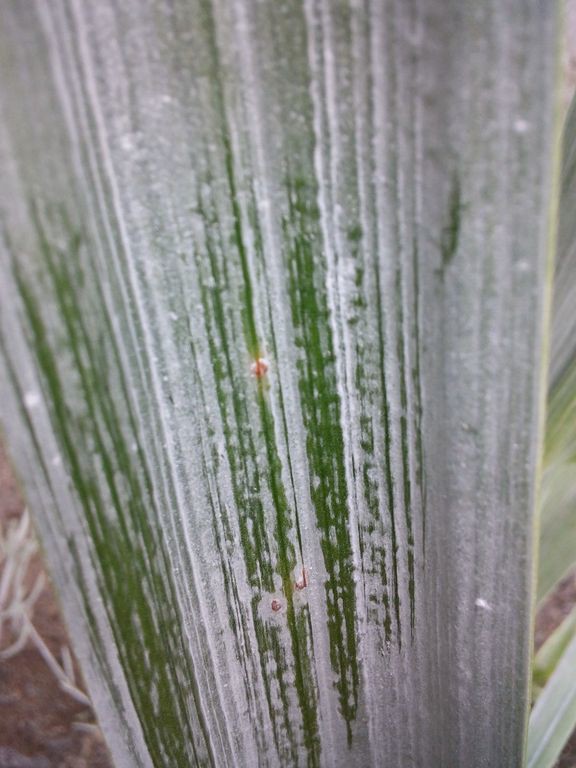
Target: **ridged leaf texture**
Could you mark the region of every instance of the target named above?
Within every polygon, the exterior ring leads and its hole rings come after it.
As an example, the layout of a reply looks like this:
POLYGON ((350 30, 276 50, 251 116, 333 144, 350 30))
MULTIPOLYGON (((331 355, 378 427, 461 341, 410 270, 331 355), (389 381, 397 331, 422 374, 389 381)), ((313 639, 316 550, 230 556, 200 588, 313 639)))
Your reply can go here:
POLYGON ((546 260, 551 200, 556 17, 554 4, 531 0, 260 1, 256 0, 97 0, 3 0, 0 36, 1 285, 2 416, 6 435, 36 518, 101 724, 118 766, 518 766, 523 751, 527 702, 535 470, 538 462, 546 260))

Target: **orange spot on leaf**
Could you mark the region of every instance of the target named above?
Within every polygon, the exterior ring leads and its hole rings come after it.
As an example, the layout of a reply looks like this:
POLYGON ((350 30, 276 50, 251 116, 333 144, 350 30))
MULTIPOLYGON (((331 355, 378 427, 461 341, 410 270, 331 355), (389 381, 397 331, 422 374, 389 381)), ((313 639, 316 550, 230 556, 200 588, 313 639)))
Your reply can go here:
POLYGON ((307 573, 305 568, 302 568, 302 573, 301 578, 297 581, 296 582, 294 586, 296 590, 302 590, 308 586, 307 573))
POLYGON ((266 374, 268 370, 269 366, 268 362, 263 358, 259 358, 253 362, 250 369, 252 375, 259 379, 263 378, 266 374))

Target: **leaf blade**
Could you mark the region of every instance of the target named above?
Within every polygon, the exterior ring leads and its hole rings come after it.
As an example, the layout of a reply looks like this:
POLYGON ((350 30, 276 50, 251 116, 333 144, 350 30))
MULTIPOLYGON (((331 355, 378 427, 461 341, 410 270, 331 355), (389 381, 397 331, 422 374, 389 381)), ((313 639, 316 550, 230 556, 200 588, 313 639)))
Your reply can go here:
POLYGON ((528 753, 527 764, 528 768, 551 768, 561 753, 576 724, 576 687, 573 674, 576 663, 576 638, 573 638, 537 700, 531 715, 528 733, 528 753))
POLYGON ((59 586, 70 598, 100 716, 123 764, 337 764, 423 763, 513 765, 522 749, 527 678, 527 612, 529 529, 537 448, 537 376, 541 335, 544 211, 549 190, 547 167, 553 14, 509 2, 506 24, 492 8, 468 14, 451 5, 454 34, 446 37, 446 2, 413 9, 403 3, 354 9, 319 4, 199 3, 98 5, 11 5, 3 55, 2 157, 11 170, 3 201, 9 237, 3 248, 2 353, 12 373, 6 424, 44 532, 59 586), (260 381, 250 368, 264 354, 269 370, 260 381), (498 579, 510 577, 515 588, 503 596, 498 579), (487 707, 501 714, 494 724, 483 716, 487 707), (493 52, 502 58, 502 70, 493 72, 493 52), (292 588, 308 571, 306 590, 292 588))

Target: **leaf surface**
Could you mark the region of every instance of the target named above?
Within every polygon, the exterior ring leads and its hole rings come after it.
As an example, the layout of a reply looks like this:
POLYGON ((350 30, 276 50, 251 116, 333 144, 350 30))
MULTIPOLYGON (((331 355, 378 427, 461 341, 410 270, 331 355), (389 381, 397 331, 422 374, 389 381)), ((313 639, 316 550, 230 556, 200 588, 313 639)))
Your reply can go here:
POLYGON ((574 214, 576 199, 576 100, 568 113, 564 128, 557 253, 555 266, 552 335, 544 475, 543 480, 538 589, 538 598, 543 598, 576 562, 576 279, 576 218, 574 214))
POLYGON ((566 649, 538 699, 531 714, 528 735, 528 745, 527 768, 552 768, 557 760, 576 725, 576 687, 574 673, 576 666, 576 635, 566 649))
POLYGON ((0 353, 6 375, 0 381, 3 425, 43 538, 100 721, 119 766, 518 766, 523 750, 527 701, 534 476, 539 450, 539 414, 548 220, 551 199, 555 5, 534 0, 394 2, 123 1, 5 0, 0 38, 0 118, 1 210, 0 353))

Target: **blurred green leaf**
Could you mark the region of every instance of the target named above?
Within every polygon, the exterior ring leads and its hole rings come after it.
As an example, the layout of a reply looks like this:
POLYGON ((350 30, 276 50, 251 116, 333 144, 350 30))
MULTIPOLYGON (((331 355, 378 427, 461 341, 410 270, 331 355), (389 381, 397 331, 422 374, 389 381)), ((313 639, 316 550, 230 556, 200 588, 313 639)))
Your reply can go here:
POLYGON ((576 607, 570 613, 546 640, 535 656, 533 664, 533 678, 534 684, 542 689, 560 661, 566 649, 576 633, 576 607))
POLYGON ((538 596, 541 600, 576 562, 576 214, 576 101, 574 101, 565 124, 563 146, 562 177, 560 200, 557 256, 555 268, 550 381, 543 483, 538 584, 538 596))
POLYGON ((563 654, 552 675, 538 698, 531 714, 528 733, 527 768, 551 768, 557 760, 576 725, 576 637, 573 637, 563 654))

